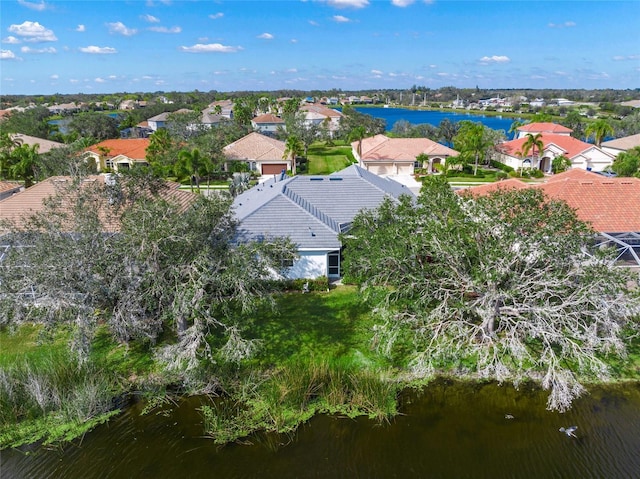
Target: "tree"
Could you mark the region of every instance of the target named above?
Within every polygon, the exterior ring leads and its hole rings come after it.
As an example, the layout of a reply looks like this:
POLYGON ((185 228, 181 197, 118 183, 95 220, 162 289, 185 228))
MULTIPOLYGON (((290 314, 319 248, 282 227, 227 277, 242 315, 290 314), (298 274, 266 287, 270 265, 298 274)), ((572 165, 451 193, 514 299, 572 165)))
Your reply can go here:
POLYGON ((26 188, 32 186, 36 177, 36 171, 39 160, 38 149, 39 145, 37 144, 31 145, 23 144, 15 148, 14 148, 10 155, 8 169, 10 179, 18 179, 23 181, 26 188))
POLYGON ((605 119, 598 119, 588 125, 585 130, 585 134, 587 135, 587 138, 593 137, 595 145, 599 147, 604 139, 609 135, 613 135, 614 130, 610 123, 605 119))
POLYGON ((619 176, 629 177, 630 176, 640 176, 640 147, 635 147, 635 148, 619 154, 615 159, 611 167, 612 170, 619 176))
POLYGON ((458 124, 450 121, 449 119, 445 118, 439 123, 438 128, 438 133, 439 139, 444 142, 448 146, 453 146, 453 139, 458 131, 458 124))
POLYGON ((552 170, 555 174, 563 172, 569 169, 572 165, 571 160, 564 155, 556 156, 552 161, 552 170))
POLYGON ((361 161, 362 159, 362 142, 366 135, 366 131, 364 126, 355 126, 349 135, 349 141, 357 141, 357 148, 358 160, 361 161))
POLYGON ((544 142, 542 138, 542 134, 538 133, 534 134, 528 133, 525 138, 525 141, 522 145, 522 156, 525 157, 529 156, 530 151, 532 160, 531 164, 532 168, 535 162, 535 161, 544 148, 544 142))
POLYGON ((296 173, 296 161, 297 157, 301 155, 304 147, 302 143, 298 137, 291 134, 287 139, 285 143, 285 149, 283 153, 283 159, 290 159, 292 166, 292 174, 295 175, 296 173))
POLYGON ((32 108, 28 108, 22 111, 14 111, 7 117, 2 119, 2 132, 19 133, 45 139, 49 138, 51 133, 56 130, 56 126, 48 121, 52 115, 47 108, 42 106, 32 108))
POLYGON ((42 211, 10 226, 14 234, 4 237, 12 245, 0 265, 0 281, 3 287, 0 303, 0 322, 13 325, 36 319, 49 327, 59 324, 67 324, 73 333, 73 347, 79 358, 86 358, 98 322, 104 324, 115 337, 124 343, 139 342, 153 347, 164 330, 175 331, 177 342, 161 350, 160 354, 171 367, 186 373, 195 369, 202 360, 215 356, 216 361, 239 360, 251 351, 251 343, 241 338, 243 319, 260 305, 272 304, 273 283, 264 279, 282 271, 282 260, 295 258, 295 249, 289 241, 279 240, 233 245, 237 226, 230 209, 230 199, 217 195, 197 195, 189 205, 179 204, 166 194, 166 184, 142 169, 133 169, 130 174, 116 176, 114 184, 78 180, 57 185, 58 190, 42 211), (219 344, 219 351, 212 351, 211 344, 219 344))
POLYGON ((70 133, 75 133, 81 137, 90 137, 100 141, 115 138, 119 138, 118 119, 102 113, 94 112, 87 112, 81 113, 72 118, 68 126, 70 133))
POLYGON ((243 192, 250 188, 250 174, 246 172, 234 172, 232 176, 229 180, 229 191, 232 197, 234 198, 243 192))
POLYGON ((189 150, 181 150, 178 154, 178 160, 175 166, 175 173, 179 178, 183 178, 189 175, 192 192, 195 184, 199 193, 200 191, 200 179, 203 172, 209 172, 211 169, 211 161, 201 155, 200 151, 196 148, 189 150))
POLYGON ((483 124, 479 122, 461 121, 459 129, 457 134, 454 138, 454 148, 460 152, 461 158, 466 161, 472 157, 474 161, 474 177, 477 173, 479 158, 484 158, 491 144, 485 135, 485 128, 483 124))
POLYGON ((547 408, 564 411, 584 390, 581 380, 605 380, 610 372, 602 359, 604 355, 625 355, 625 328, 634 326, 628 320, 640 312, 640 298, 628 288, 629 272, 612 264, 611 257, 602 252, 587 254, 584 249, 591 243, 593 233, 565 203, 551 200, 536 188, 496 193, 487 197, 457 196, 441 177, 428 177, 415 206, 407 197, 399 205, 388 201, 376 210, 362 212, 355 218, 349 233, 343 236, 345 277, 358 283, 378 318, 373 343, 388 356, 409 349, 409 367, 414 377, 430 377, 444 370, 518 384, 525 380, 534 380, 550 391, 547 408))

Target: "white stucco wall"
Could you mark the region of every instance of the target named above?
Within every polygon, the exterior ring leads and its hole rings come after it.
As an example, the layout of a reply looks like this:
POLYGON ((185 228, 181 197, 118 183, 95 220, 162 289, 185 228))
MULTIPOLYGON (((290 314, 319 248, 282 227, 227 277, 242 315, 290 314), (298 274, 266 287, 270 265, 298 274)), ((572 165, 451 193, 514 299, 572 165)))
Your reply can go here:
POLYGON ((300 257, 289 271, 287 277, 291 279, 304 278, 314 279, 323 276, 327 276, 327 250, 317 251, 304 251, 299 251, 300 257))

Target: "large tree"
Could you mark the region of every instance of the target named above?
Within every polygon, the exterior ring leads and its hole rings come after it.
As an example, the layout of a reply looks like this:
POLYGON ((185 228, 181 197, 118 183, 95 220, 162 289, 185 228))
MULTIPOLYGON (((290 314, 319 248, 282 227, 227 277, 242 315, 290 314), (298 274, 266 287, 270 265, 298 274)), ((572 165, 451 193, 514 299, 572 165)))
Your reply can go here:
POLYGON ((13 235, 5 236, 4 241, 12 245, 0 264, 0 323, 17 324, 24 321, 40 321, 49 326, 66 323, 74 333, 73 345, 80 358, 85 358, 98 322, 105 324, 114 336, 123 342, 141 341, 154 345, 164 331, 175 331, 176 342, 167 348, 163 357, 177 369, 193 370, 202 358, 213 354, 220 359, 238 359, 251 350, 250 344, 242 339, 243 318, 258 305, 271 302, 272 282, 265 280, 281 269, 283 260, 293 259, 295 248, 285 240, 233 245, 236 228, 230 209, 230 199, 216 195, 209 198, 197 194, 189 207, 167 197, 165 183, 148 175, 144 169, 133 169, 130 176, 116 176, 113 184, 79 181, 57 182, 58 193, 48 201, 45 210, 10 226, 13 235), (218 344, 221 349, 212 352, 210 344, 218 344))
POLYGON ((90 137, 100 141, 115 138, 119 138, 118 119, 103 113, 93 112, 87 112, 81 113, 74 117, 69 124, 69 131, 76 134, 81 137, 90 137))
POLYGON ((480 122, 465 121, 459 122, 460 126, 456 135, 453 139, 454 143, 454 148, 460 152, 460 157, 466 161, 473 160, 474 167, 473 171, 474 177, 477 173, 479 160, 487 155, 489 148, 493 145, 485 133, 485 126, 480 122))
POLYGON ((544 148, 544 142, 541 133, 531 134, 533 133, 528 133, 525 138, 525 140, 522 145, 522 149, 521 153, 523 157, 528 157, 530 152, 532 157, 531 165, 533 168, 534 160, 537 159, 542 152, 544 148))
POLYGON ((625 355, 624 332, 627 319, 640 311, 639 296, 626 289, 629 278, 624 269, 612 265, 611 259, 587 254, 584 249, 591 241, 593 233, 565 203, 548 199, 537 189, 501 192, 482 198, 456 195, 442 178, 428 178, 416 205, 408 198, 396 205, 389 201, 376 210, 361 213, 354 221, 350 232, 343 237, 345 252, 343 266, 347 277, 359 283, 379 318, 374 342, 386 354, 409 354, 408 363, 411 373, 419 377, 429 377, 442 371, 466 374, 517 384, 528 379, 539 381, 549 392, 548 409, 565 410, 583 391, 582 380, 604 380, 610 372, 603 358, 607 355, 625 355))

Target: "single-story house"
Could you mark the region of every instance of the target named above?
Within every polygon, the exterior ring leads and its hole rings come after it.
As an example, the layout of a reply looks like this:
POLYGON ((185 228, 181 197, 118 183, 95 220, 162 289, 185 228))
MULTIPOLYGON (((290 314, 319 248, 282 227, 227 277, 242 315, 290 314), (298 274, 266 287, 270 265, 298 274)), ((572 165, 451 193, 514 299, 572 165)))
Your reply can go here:
MULTIPOLYGON (((0 201, 0 224, 5 225, 12 222, 19 226, 25 222, 20 220, 31 216, 44 210, 46 200, 60 192, 69 195, 73 195, 73 188, 68 188, 74 185, 74 178, 65 176, 58 176, 48 178, 7 198, 0 201)), ((158 194, 163 198, 177 204, 182 211, 186 209, 197 199, 197 194, 184 190, 179 189, 180 185, 177 183, 166 181, 164 188, 159 189, 158 194)), ((104 195, 104 203, 98 205, 106 232, 118 232, 120 227, 116 218, 109 214, 111 208, 108 196, 104 195)), ((77 183, 77 188, 101 188, 114 179, 112 174, 90 175, 77 183)), ((0 234, 11 232, 10 230, 0 231, 0 234)))
POLYGON ((38 153, 41 154, 50 152, 51 150, 65 146, 63 143, 31 136, 18 133, 13 133, 9 135, 13 141, 18 141, 20 144, 32 146, 34 145, 38 145, 38 153))
POLYGON ((424 168, 431 172, 435 171, 436 165, 444 163, 448 157, 454 157, 460 155, 457 151, 426 138, 389 138, 381 133, 372 137, 364 138, 362 142, 356 141, 351 143, 353 154, 361 167, 377 175, 384 176, 409 176, 414 174, 416 168, 424 168), (416 158, 421 155, 426 155, 427 160, 420 162, 416 158))
POLYGON ((500 156, 499 161, 515 169, 529 168, 541 170, 550 174, 552 170, 552 163, 555 158, 563 155, 571 161, 571 167, 592 171, 603 171, 612 165, 614 157, 600 148, 570 136, 572 130, 563 126, 550 123, 531 123, 517 129, 516 139, 501 143, 497 148, 500 156), (540 134, 540 138, 544 146, 541 152, 530 150, 527 156, 523 155, 523 146, 527 140, 527 134, 535 135, 540 134))
POLYGON ((251 124, 254 129, 260 133, 271 136, 275 135, 278 131, 279 128, 285 128, 285 122, 282 118, 270 113, 266 113, 268 114, 263 114, 256 117, 251 120, 251 124))
POLYGON ((164 112, 147 119, 148 127, 155 132, 156 131, 161 128, 165 128, 169 117, 171 115, 183 113, 193 113, 193 111, 188 109, 181 109, 171 112, 164 112))
POLYGON ((144 165, 148 165, 146 158, 146 151, 150 143, 150 138, 135 138, 131 139, 112 139, 106 140, 91 146, 85 150, 84 158, 95 163, 97 171, 102 171, 106 169, 117 171, 122 168, 129 169, 135 164, 144 165))
POLYGON ((465 190, 460 190, 459 194, 485 195, 499 189, 541 188, 549 198, 562 200, 575 210, 579 219, 590 224, 597 233, 599 244, 616 247, 619 252, 619 259, 625 259, 640 266, 640 178, 612 178, 580 169, 572 169, 565 172, 547 177, 542 183, 527 183, 514 179, 472 187, 465 190))
POLYGON ((291 158, 284 158, 286 148, 285 143, 281 141, 256 132, 253 132, 228 145, 223 148, 223 153, 228 160, 233 161, 241 161, 247 163, 251 171, 256 171, 263 175, 276 175, 281 174, 283 170, 288 171, 292 169, 291 158))
POLYGON ((355 164, 331 175, 313 176, 275 177, 239 195, 234 199, 233 208, 235 217, 239 222, 237 241, 242 242, 282 237, 289 237, 298 247, 299 259, 291 265, 288 278, 315 278, 325 276, 333 280, 341 276, 341 244, 338 234, 347 232, 356 214, 364 209, 373 209, 379 206, 385 198, 398 199, 403 195, 415 196, 408 188, 392 180, 376 176, 355 164))
POLYGON ((607 141, 601 143, 601 149, 606 152, 614 156, 614 159, 619 154, 640 146, 640 133, 638 134, 632 135, 611 140, 607 141))

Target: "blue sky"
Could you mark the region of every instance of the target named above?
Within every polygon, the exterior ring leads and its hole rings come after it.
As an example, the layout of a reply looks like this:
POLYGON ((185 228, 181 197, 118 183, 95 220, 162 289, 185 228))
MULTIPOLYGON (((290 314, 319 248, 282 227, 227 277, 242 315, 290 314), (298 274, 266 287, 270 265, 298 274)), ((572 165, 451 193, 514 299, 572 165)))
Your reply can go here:
POLYGON ((213 90, 224 91, 294 89, 304 90, 409 88, 413 86, 475 88, 548 88, 623 89, 640 87, 640 1, 573 1, 351 0, 230 0, 118 0, 110 1, 0 0, 1 51, 0 92, 6 94, 96 93, 213 90))

